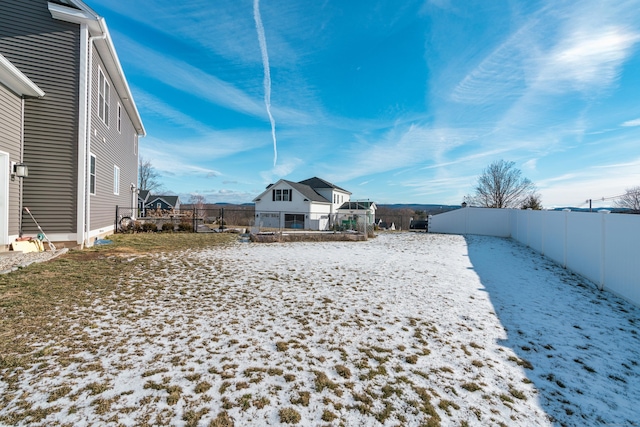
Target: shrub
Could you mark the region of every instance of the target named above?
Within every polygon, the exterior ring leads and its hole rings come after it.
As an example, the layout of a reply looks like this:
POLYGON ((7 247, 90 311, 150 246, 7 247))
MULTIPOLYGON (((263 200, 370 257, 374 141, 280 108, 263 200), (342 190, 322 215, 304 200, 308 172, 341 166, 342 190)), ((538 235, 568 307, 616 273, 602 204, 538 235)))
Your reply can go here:
POLYGON ((148 232, 153 232, 157 231, 157 226, 155 222, 146 222, 141 225, 143 231, 148 232))
POLYGON ((193 224, 189 221, 183 221, 178 224, 178 229, 179 231, 183 231, 192 232, 193 230, 193 224))
POLYGON ((169 222, 166 222, 162 224, 162 231, 170 231, 170 232, 174 231, 174 227, 173 223, 169 222))

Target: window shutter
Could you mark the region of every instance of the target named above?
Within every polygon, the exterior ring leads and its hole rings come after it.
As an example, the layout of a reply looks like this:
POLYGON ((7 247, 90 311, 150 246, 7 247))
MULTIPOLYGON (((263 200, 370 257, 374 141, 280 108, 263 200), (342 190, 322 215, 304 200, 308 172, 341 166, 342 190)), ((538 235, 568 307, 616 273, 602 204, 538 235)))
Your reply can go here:
POLYGON ((292 201, 292 189, 290 189, 289 192, 289 201, 292 201))
POLYGON ((276 189, 272 190, 272 201, 275 201, 275 190, 276 189))

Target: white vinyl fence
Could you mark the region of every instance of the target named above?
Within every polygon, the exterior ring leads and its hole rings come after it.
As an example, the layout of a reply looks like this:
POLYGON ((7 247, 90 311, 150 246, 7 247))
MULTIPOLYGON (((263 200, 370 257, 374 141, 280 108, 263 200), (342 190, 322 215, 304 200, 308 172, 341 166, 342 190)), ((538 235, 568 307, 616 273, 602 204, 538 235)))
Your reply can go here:
POLYGON ((599 289, 611 291, 640 307, 640 215, 620 214, 610 214, 606 211, 594 213, 562 211, 542 211, 507 209, 464 208, 429 217, 429 232, 456 234, 471 234, 508 237, 528 246, 566 268, 588 279, 598 285, 599 289))

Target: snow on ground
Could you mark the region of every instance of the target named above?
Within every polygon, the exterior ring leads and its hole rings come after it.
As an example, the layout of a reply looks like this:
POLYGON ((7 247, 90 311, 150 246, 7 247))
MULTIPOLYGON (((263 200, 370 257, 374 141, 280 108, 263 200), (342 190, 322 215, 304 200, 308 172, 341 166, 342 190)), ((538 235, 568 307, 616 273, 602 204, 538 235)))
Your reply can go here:
MULTIPOLYGON (((77 341, 46 346, 47 364, 16 374, 20 392, 11 396, 0 417, 29 408, 44 413, 37 425, 223 425, 232 418, 236 426, 275 425, 300 418, 299 425, 371 426, 420 425, 640 425, 637 404, 640 400, 639 335, 640 310, 559 267, 529 249, 507 240, 488 237, 402 233, 384 234, 366 242, 247 244, 182 253, 178 256, 156 255, 136 277, 128 277, 111 296, 96 299, 93 307, 81 307, 70 315, 82 317, 73 333, 77 341)), ((0 381, 0 394, 7 393, 7 383, 0 381)))

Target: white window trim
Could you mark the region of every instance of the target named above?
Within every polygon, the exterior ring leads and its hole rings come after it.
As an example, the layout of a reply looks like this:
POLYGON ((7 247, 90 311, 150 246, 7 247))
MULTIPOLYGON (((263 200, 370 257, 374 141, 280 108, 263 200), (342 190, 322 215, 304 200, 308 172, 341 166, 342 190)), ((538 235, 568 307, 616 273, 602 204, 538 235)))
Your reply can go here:
POLYGON ((137 156, 138 154, 138 135, 136 134, 134 134, 134 155, 137 156))
POLYGON ((114 165, 114 186, 113 191, 114 189, 114 195, 119 195, 120 172, 120 168, 118 166, 114 165))
POLYGON ((110 93, 110 85, 107 78, 100 67, 98 67, 99 76, 98 77, 98 115, 99 117, 108 128, 109 126, 109 121, 110 93))
POLYGON ((90 195, 96 195, 97 179, 97 158, 94 154, 90 153, 90 157, 91 161, 89 167, 89 185, 90 195), (92 167, 93 164, 93 169, 92 167))

